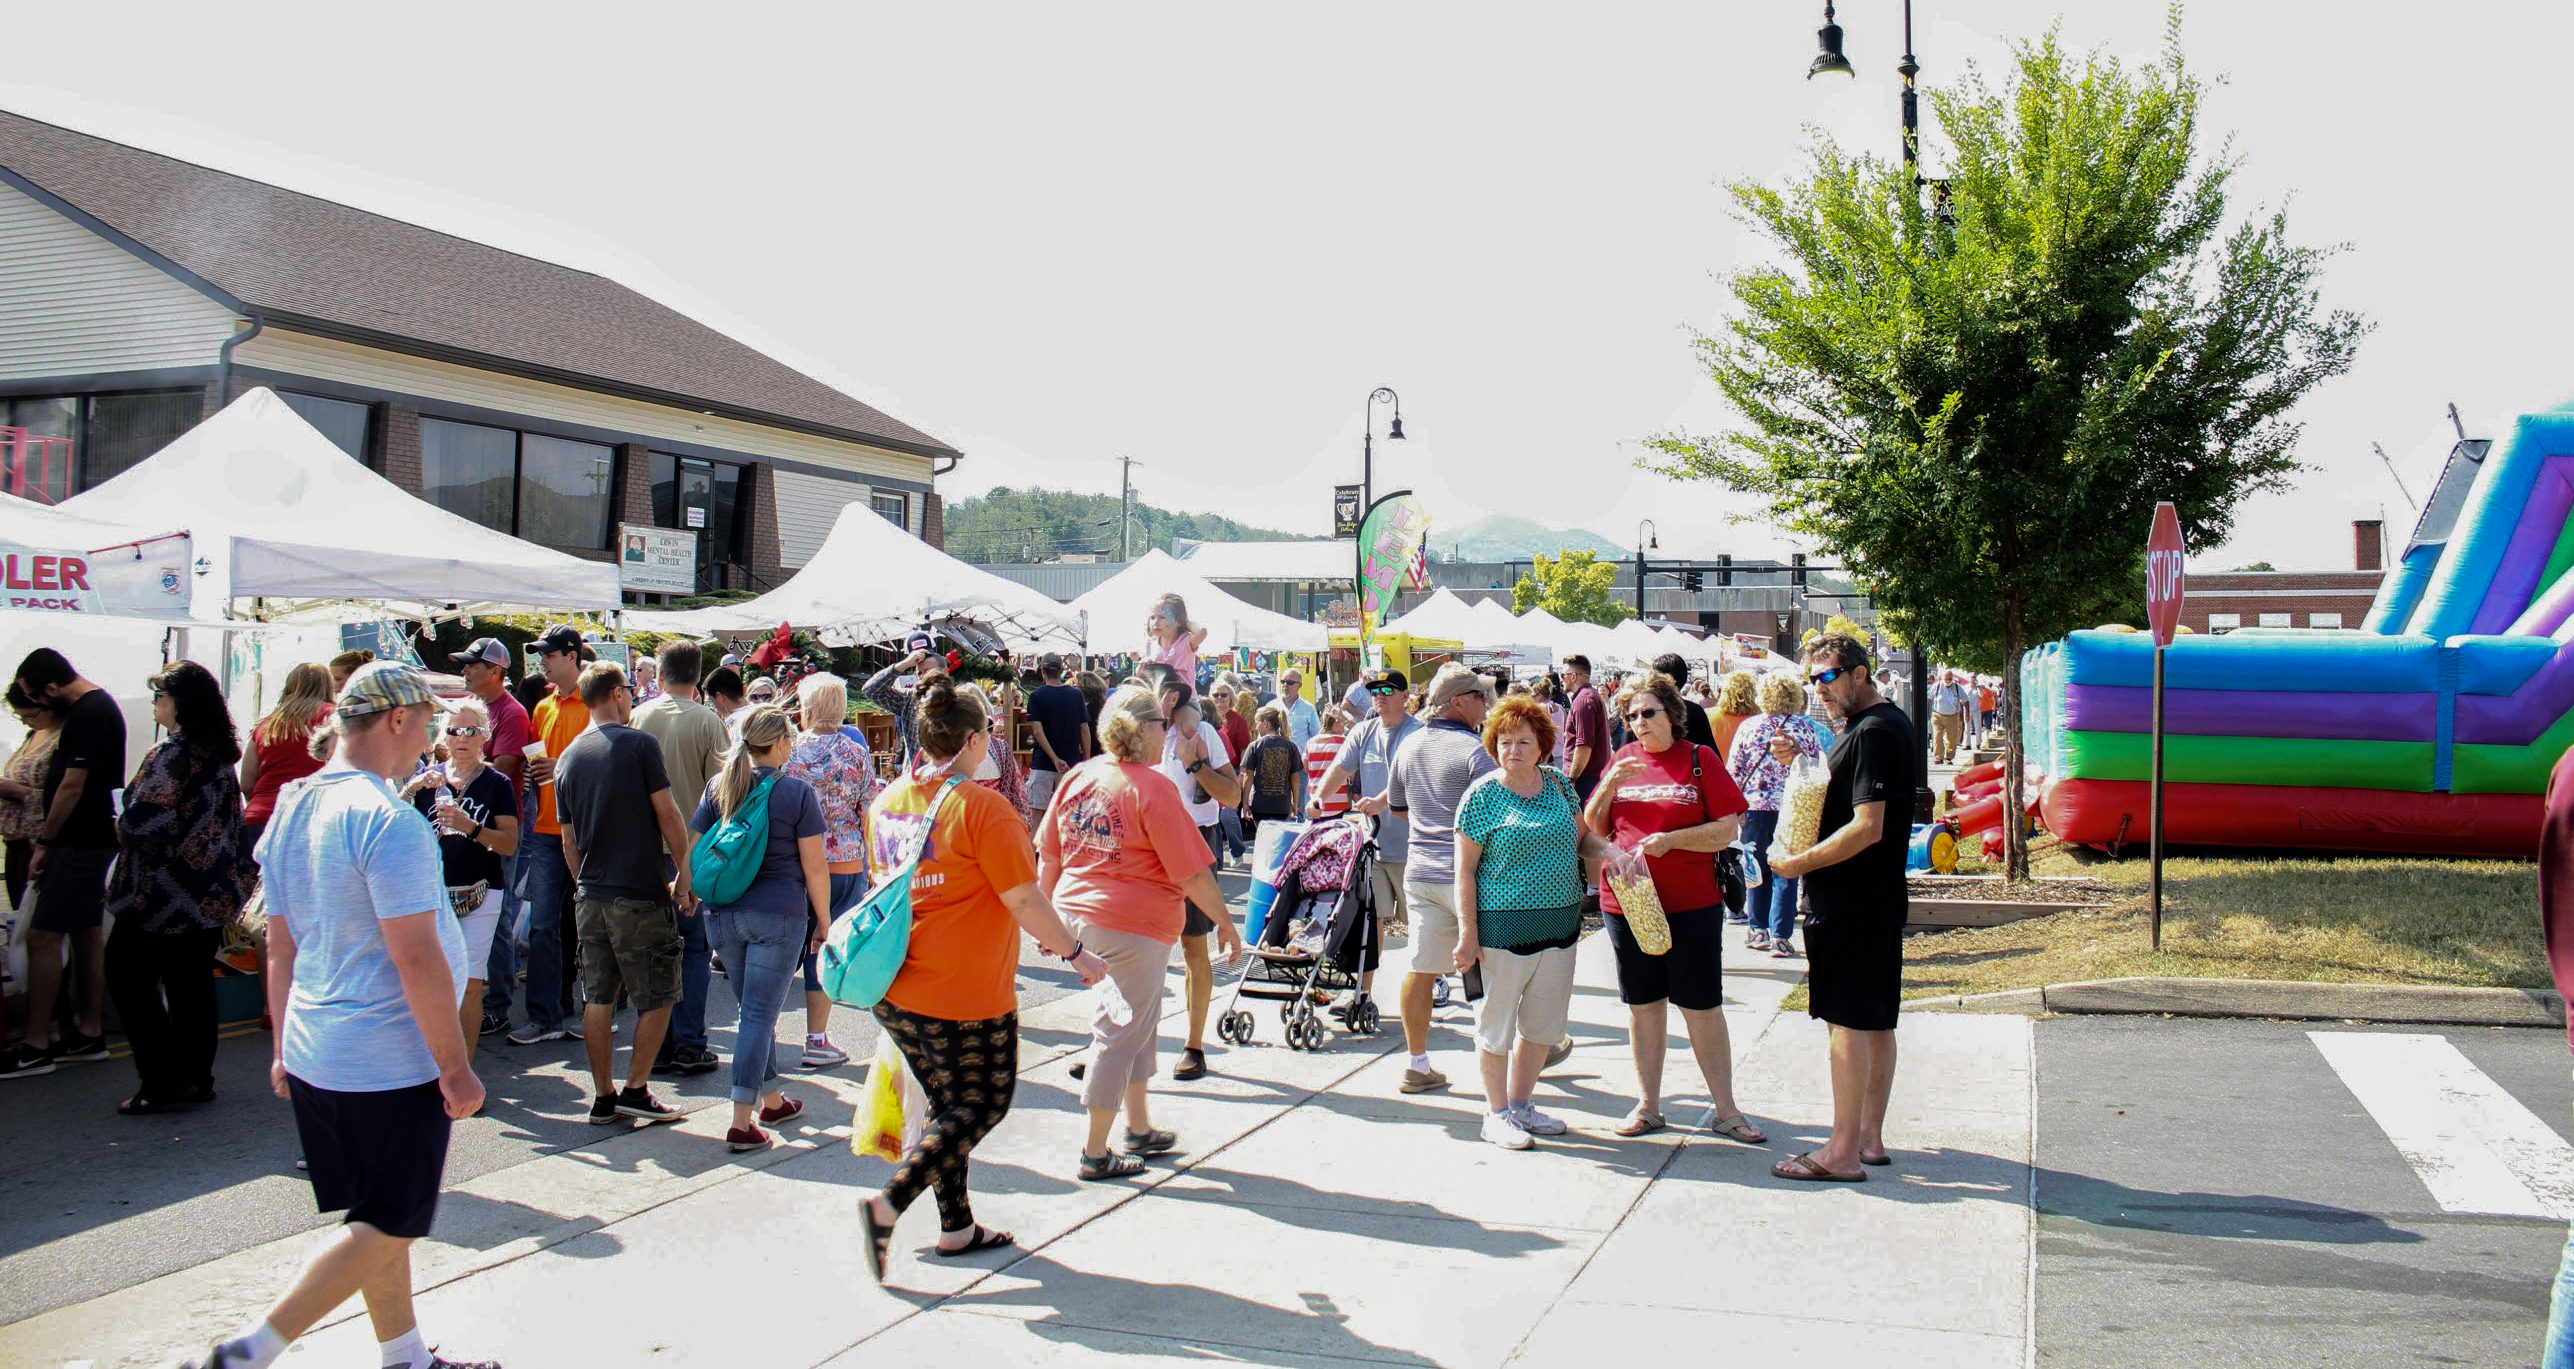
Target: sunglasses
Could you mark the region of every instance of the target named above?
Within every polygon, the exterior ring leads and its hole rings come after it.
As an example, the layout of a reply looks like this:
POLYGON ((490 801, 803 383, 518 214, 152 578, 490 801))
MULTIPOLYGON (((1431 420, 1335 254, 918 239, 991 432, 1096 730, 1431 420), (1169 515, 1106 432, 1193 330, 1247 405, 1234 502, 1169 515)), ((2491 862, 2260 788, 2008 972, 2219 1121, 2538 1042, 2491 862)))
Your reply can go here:
POLYGON ((1369 686, 1367 692, 1373 696, 1381 697, 1394 695, 1404 692, 1401 688, 1388 684, 1369 686))
POLYGON ((1643 722, 1664 716, 1664 711, 1658 708, 1638 709, 1630 712, 1627 716, 1630 722, 1643 722))
POLYGON ((1807 675, 1809 683, 1820 685, 1833 683, 1848 673, 1848 668, 1834 667, 1807 675))
POLYGON ((451 738, 470 737, 479 737, 485 734, 485 729, 480 726, 450 726, 444 729, 445 735, 451 738))

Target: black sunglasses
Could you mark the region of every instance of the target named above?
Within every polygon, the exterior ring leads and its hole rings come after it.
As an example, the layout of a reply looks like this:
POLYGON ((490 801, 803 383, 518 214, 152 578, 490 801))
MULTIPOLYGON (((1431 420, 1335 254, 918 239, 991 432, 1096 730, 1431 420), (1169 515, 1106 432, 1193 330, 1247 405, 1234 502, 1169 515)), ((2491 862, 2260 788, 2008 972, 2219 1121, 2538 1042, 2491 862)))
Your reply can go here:
POLYGON ((1807 678, 1810 683, 1819 685, 1832 683, 1848 673, 1848 667, 1834 667, 1810 674, 1807 678))
POLYGON ((1640 722, 1654 719, 1663 716, 1663 709, 1655 708, 1638 709, 1630 712, 1627 716, 1631 722, 1640 722))

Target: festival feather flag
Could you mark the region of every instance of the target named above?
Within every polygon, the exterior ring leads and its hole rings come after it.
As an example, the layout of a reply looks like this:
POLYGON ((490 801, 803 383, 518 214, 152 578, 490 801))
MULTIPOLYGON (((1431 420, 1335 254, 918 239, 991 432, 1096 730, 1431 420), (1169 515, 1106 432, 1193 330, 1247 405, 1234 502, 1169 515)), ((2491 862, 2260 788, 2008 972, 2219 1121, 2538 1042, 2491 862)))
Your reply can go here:
POLYGON ((1408 580, 1418 586, 1415 576, 1426 577, 1426 567, 1419 565, 1430 523, 1426 503, 1408 491, 1398 491, 1378 499, 1368 510, 1360 527, 1359 542, 1362 552, 1359 582, 1359 636, 1364 643, 1384 619, 1399 585, 1408 580))

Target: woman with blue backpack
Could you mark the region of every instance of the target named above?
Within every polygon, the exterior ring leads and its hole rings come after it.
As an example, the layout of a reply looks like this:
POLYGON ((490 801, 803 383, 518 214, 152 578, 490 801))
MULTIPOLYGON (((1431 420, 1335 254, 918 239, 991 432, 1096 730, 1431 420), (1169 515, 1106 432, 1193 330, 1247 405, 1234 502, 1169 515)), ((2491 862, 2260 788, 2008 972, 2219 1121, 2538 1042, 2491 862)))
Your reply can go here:
POLYGON ((735 1153, 766 1148, 774 1139, 764 1128, 798 1117, 805 1106, 778 1087, 776 1025, 790 993, 800 985, 803 960, 826 937, 831 906, 823 801, 805 780, 780 772, 795 750, 795 729, 781 708, 761 704, 744 713, 724 763, 695 810, 691 828, 702 835, 690 853, 693 888, 714 920, 709 931, 733 983, 739 1007, 731 1089, 733 1116, 726 1142, 735 1153))

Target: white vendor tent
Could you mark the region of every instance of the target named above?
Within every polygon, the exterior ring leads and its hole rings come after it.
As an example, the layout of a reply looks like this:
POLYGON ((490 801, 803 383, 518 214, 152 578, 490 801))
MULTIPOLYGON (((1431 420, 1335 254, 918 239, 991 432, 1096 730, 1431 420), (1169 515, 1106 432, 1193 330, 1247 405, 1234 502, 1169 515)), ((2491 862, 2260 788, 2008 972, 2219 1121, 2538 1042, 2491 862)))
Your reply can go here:
POLYGON ((145 461, 61 505, 64 512, 132 525, 188 528, 207 573, 196 580, 196 615, 222 618, 236 599, 267 598, 282 610, 352 602, 425 617, 505 606, 607 610, 621 602, 618 570, 613 564, 587 561, 492 530, 409 494, 345 454, 266 388, 252 390, 145 461))
POLYGON ((1142 654, 1147 648, 1144 626, 1153 603, 1163 594, 1181 595, 1192 623, 1208 630, 1199 654, 1215 657, 1242 648, 1258 651, 1319 652, 1328 648, 1328 629, 1322 624, 1304 621, 1254 605, 1221 590, 1191 569, 1189 564, 1154 548, 1106 581, 1073 599, 1069 608, 1086 615, 1089 626, 1087 650, 1093 653, 1142 654))
POLYGON ((191 536, 181 525, 144 526, 94 519, 13 496, 0 495, 0 608, 37 617, 122 618, 177 622, 187 619, 191 592, 191 536))
POLYGON ((628 612, 622 622, 634 631, 676 635, 767 632, 784 623, 815 632, 828 646, 849 646, 898 641, 920 627, 956 618, 996 630, 1007 640, 1057 639, 1069 647, 1080 644, 1084 623, 1079 612, 1036 591, 956 559, 896 526, 862 502, 845 505, 826 540, 804 567, 775 590, 740 603, 676 612, 628 612))
POLYGON ((1496 644, 1492 624, 1449 589, 1441 587, 1409 611, 1383 625, 1378 631, 1387 634, 1406 634, 1434 640, 1462 642, 1467 649, 1483 649, 1496 644))

